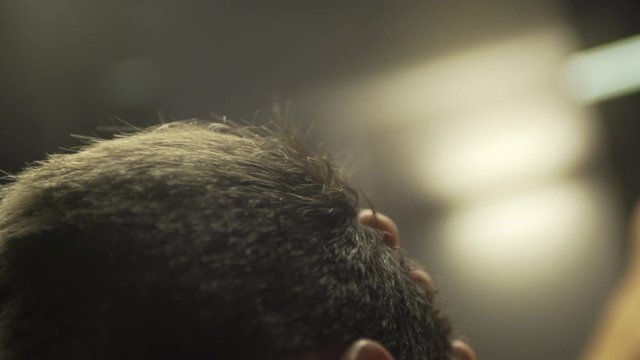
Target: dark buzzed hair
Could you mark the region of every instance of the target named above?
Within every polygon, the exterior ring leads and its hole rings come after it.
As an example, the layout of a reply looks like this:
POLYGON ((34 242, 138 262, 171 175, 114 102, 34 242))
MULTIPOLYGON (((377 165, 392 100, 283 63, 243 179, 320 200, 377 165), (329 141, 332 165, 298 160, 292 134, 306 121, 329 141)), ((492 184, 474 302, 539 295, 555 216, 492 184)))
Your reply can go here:
POLYGON ((307 349, 314 351, 330 346, 343 346, 361 337, 379 341, 399 359, 446 359, 450 354, 449 326, 432 306, 433 295, 411 281, 406 264, 392 255, 381 232, 360 224, 357 217, 358 196, 339 175, 328 159, 308 153, 288 131, 188 121, 169 124, 109 140, 97 141, 72 154, 55 155, 15 176, 0 192, 0 357, 5 360, 42 359, 277 359, 284 354, 307 349))

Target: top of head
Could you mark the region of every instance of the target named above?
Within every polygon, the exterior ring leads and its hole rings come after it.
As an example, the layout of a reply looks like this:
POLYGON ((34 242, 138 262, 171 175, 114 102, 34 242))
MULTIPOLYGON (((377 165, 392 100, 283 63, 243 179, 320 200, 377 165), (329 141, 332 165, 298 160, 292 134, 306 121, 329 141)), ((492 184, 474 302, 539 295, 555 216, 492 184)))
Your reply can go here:
POLYGON ((141 358, 222 359, 274 358, 291 351, 340 346, 361 337, 379 340, 399 359, 441 358, 449 351, 448 334, 442 330, 423 293, 409 278, 403 265, 394 259, 376 231, 357 223, 357 196, 337 174, 329 160, 309 154, 285 131, 269 131, 222 124, 181 122, 106 141, 99 141, 73 154, 55 155, 22 173, 1 191, 0 214, 0 291, 3 359, 137 359, 141 358))

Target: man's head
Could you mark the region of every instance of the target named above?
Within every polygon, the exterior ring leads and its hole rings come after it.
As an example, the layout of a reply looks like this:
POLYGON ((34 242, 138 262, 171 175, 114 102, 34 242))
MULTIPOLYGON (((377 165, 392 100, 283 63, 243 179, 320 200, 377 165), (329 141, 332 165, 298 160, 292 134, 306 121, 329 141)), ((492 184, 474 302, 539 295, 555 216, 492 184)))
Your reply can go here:
POLYGON ((0 192, 0 341, 2 359, 259 359, 278 359, 313 354, 330 358, 358 350, 353 342, 364 337, 381 343, 397 359, 447 359, 451 353, 449 327, 434 308, 432 292, 413 281, 407 265, 384 244, 384 232, 358 221, 357 197, 326 159, 309 154, 287 133, 210 123, 180 122, 107 141, 99 141, 74 154, 57 155, 23 172, 0 192))

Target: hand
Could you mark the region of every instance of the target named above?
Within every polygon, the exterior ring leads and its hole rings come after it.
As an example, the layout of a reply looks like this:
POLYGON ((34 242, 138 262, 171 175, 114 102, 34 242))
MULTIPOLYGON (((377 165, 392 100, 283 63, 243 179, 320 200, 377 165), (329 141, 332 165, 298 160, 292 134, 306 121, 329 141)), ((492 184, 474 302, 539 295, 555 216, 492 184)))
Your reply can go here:
POLYGON ((611 359, 622 360, 640 359, 640 206, 637 206, 631 221, 632 250, 629 267, 620 284, 613 294, 603 316, 600 326, 596 329, 594 338, 588 346, 584 359, 589 360, 607 360, 611 359))
MULTIPOLYGON (((391 218, 381 213, 376 213, 368 209, 359 212, 359 219, 361 223, 381 231, 385 234, 384 241, 394 252, 400 249, 400 236, 398 228, 391 218)), ((461 340, 457 339, 452 342, 453 355, 455 359, 466 360, 476 360, 476 355, 471 346, 461 340)), ((427 272, 421 269, 411 269, 409 275, 416 283, 425 288, 430 293, 434 287, 433 280, 427 272)))

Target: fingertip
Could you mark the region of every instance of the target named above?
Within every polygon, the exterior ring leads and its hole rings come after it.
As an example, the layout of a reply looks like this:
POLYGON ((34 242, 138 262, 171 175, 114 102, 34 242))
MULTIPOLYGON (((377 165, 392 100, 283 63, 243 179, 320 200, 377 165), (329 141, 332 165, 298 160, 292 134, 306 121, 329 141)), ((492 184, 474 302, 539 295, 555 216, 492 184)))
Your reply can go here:
POLYGON ((385 237, 384 241, 390 248, 395 249, 400 248, 400 236, 398 228, 394 221, 389 217, 381 213, 375 212, 370 209, 365 209, 360 211, 358 217, 360 222, 364 225, 369 226, 383 232, 385 237))
POLYGON ((429 274, 426 271, 418 269, 414 269, 409 271, 409 275, 415 282, 424 287, 427 289, 432 289, 434 288, 434 284, 433 280, 429 274))
POLYGON ((454 358, 460 360, 476 360, 477 358, 476 353, 470 345, 464 341, 457 339, 452 342, 452 346, 454 358))

